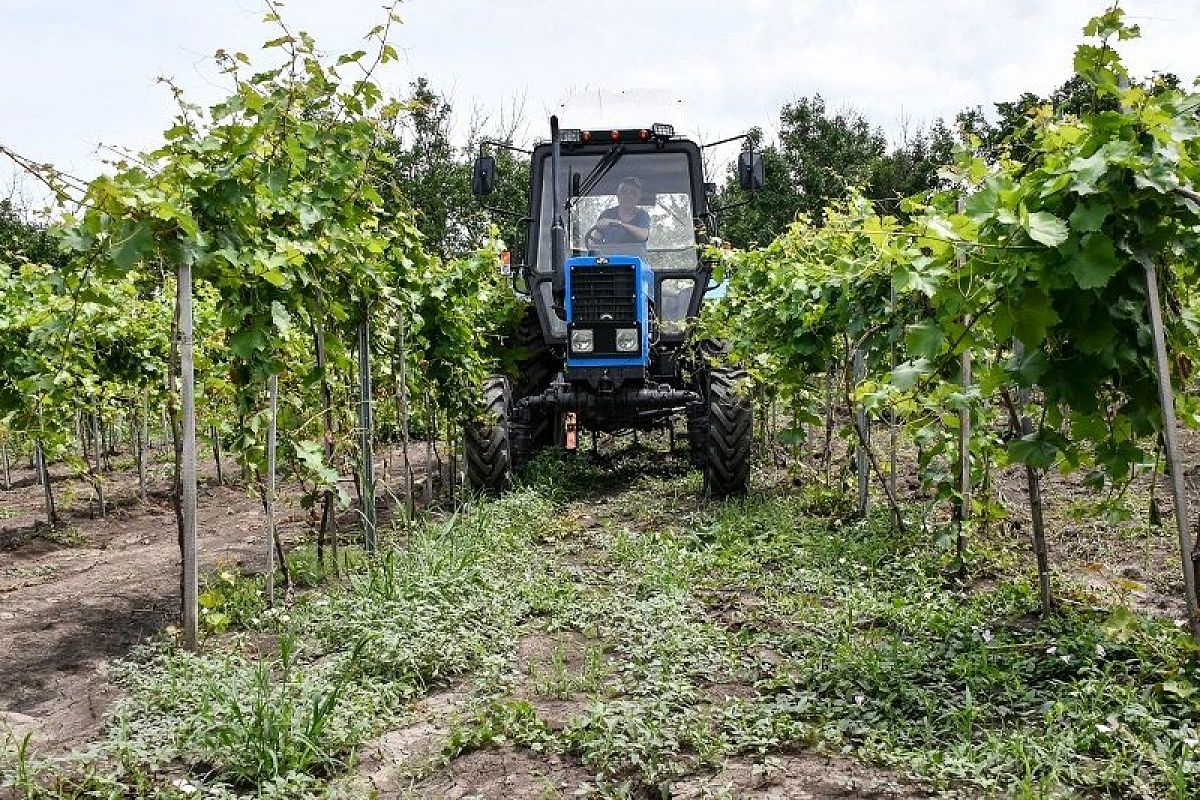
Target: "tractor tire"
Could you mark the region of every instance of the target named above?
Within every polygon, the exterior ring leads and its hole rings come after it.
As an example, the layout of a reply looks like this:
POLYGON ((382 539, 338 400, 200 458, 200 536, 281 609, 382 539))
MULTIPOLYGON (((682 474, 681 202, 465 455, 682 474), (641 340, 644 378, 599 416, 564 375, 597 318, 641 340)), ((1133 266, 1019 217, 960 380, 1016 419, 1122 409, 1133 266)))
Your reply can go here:
POLYGON ((704 467, 704 487, 707 494, 717 497, 743 495, 748 491, 750 472, 752 425, 752 406, 748 399, 739 395, 735 390, 736 385, 747 375, 744 371, 730 368, 711 368, 708 374, 707 409, 707 441, 704 467))
POLYGON ((503 377, 491 377, 486 380, 483 387, 484 411, 479 419, 464 425, 464 451, 467 483, 473 490, 490 494, 498 494, 511 488, 511 458, 509 434, 509 419, 512 402, 508 379, 503 377))
POLYGON ((518 326, 506 343, 506 349, 517 349, 522 354, 515 366, 516 372, 512 388, 512 395, 516 400, 545 391, 561 367, 560 362, 552 356, 546 344, 536 310, 533 305, 529 305, 518 326))

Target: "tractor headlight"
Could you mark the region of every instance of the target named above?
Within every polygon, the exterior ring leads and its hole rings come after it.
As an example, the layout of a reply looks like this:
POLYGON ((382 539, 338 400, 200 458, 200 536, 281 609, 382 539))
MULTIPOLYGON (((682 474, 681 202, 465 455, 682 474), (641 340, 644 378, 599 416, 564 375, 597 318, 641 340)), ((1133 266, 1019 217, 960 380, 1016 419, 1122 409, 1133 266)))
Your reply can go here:
POLYGON ((621 328, 616 330, 616 349, 620 352, 634 352, 639 349, 638 334, 638 330, 634 328, 621 328))
POLYGON ((592 329, 573 329, 570 337, 571 351, 578 353, 591 353, 594 349, 594 335, 592 329))

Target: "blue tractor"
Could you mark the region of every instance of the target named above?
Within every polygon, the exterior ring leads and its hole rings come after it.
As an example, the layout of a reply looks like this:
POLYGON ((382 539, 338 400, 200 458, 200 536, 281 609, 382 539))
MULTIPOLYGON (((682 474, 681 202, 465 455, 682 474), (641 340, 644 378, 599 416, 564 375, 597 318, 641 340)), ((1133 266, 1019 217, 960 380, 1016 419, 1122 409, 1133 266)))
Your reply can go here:
MULTIPOLYGON (((700 255, 703 244, 716 233, 715 184, 705 182, 701 147, 661 124, 635 129, 563 129, 551 117, 551 140, 523 153, 531 159, 528 214, 520 215, 527 231, 523 258, 513 271, 514 288, 531 300, 524 320, 509 342, 519 353, 519 368, 512 379, 496 375, 484 384, 484 416, 466 428, 464 450, 468 482, 479 491, 500 492, 510 485, 511 475, 542 448, 565 444, 567 428, 602 432, 645 431, 666 427, 674 418, 685 418, 691 459, 703 472, 706 492, 722 497, 746 492, 750 473, 751 406, 737 389, 743 373, 714 359, 720 343, 692 341, 688 328, 711 289, 711 265, 700 255)), ((738 162, 739 184, 752 195, 763 185, 763 163, 746 136, 715 143, 746 140, 738 162)), ((496 158, 482 153, 473 166, 473 192, 482 199, 496 188, 496 158)), ((517 148, 489 141, 483 146, 517 148)))

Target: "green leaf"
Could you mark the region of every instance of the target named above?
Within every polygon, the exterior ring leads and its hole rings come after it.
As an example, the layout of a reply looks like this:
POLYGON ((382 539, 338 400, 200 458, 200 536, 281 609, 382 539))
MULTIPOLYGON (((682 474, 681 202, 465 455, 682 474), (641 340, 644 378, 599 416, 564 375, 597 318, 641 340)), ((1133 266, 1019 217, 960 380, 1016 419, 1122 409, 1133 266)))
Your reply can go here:
POLYGON ((1137 634, 1138 622, 1129 609, 1123 606, 1117 606, 1107 620, 1103 623, 1102 628, 1107 637, 1117 642, 1125 642, 1137 634))
POLYGON ((1068 228, 1065 222, 1054 215, 1047 212, 1040 211, 1030 213, 1024 226, 1031 238, 1040 243, 1050 247, 1056 247, 1068 239, 1068 228))
POLYGON ((1196 687, 1185 680, 1171 680, 1165 681, 1162 685, 1163 691, 1185 700, 1197 692, 1196 687))
POLYGON ((1143 172, 1134 176, 1135 185, 1139 188, 1151 188, 1161 193, 1170 193, 1179 185, 1179 179, 1175 172, 1160 162, 1151 165, 1143 172))
POLYGON ((918 359, 914 361, 905 362, 899 365, 890 374, 891 383, 899 389, 904 390, 914 387, 922 377, 931 373, 933 368, 927 359, 918 359))
POLYGON ((1072 212, 1069 219, 1071 229, 1078 233, 1086 233, 1099 231, 1102 223, 1112 210, 1111 204, 1105 201, 1094 201, 1090 202, 1081 202, 1072 212))
POLYGON ((291 318, 289 313, 285 307, 278 301, 272 301, 271 306, 271 315, 273 323, 281 335, 285 335, 290 331, 291 325, 291 318))
POLYGON ((1008 360, 1005 366, 1006 371, 1015 377, 1019 385, 1029 387, 1037 385, 1050 367, 1044 353, 1040 348, 1025 350, 1021 355, 1013 354, 1008 360))
POLYGON ((1052 466, 1061 451, 1057 445, 1039 437, 1036 433, 1010 441, 1008 445, 1008 451, 1012 460, 1030 465, 1036 468, 1046 469, 1052 466))
POLYGON ((1018 303, 1007 306, 1007 312, 1011 315, 1012 333, 1029 348, 1039 348, 1050 327, 1059 321, 1059 316, 1051 306, 1048 296, 1042 289, 1028 289, 1021 296, 1018 303))
POLYGON ((295 452, 302 465, 312 473, 323 485, 331 487, 336 486, 338 482, 338 472, 327 465, 324 460, 324 451, 322 443, 306 440, 295 443, 295 452))
POLYGON ((1107 172, 1109 165, 1106 149, 1102 148, 1086 158, 1075 158, 1068 167, 1076 175, 1071 187, 1076 194, 1083 195, 1093 194, 1098 191, 1096 184, 1107 172))
POLYGON ((1119 270, 1121 265, 1117 258, 1111 239, 1106 235, 1099 233, 1092 233, 1083 238, 1083 247, 1065 263, 1081 289, 1094 289, 1104 287, 1119 270))
POLYGON ((931 359, 937 356, 945 339, 944 333, 938 326, 932 323, 919 323, 907 327, 906 336, 906 344, 909 352, 920 358, 931 359))
POLYGON ((263 273, 262 277, 271 284, 279 288, 286 288, 288 284, 287 278, 279 269, 270 269, 263 273))
POLYGON ((296 170, 303 170, 307 163, 307 155, 301 143, 294 136, 290 136, 285 139, 284 146, 289 159, 296 170))
POLYGON ((267 340, 263 330, 256 328, 240 330, 229 338, 229 345, 234 354, 244 360, 250 360, 257 351, 265 349, 267 340))
POLYGON ((784 428, 778 432, 778 440, 780 444, 787 446, 803 444, 805 440, 805 436, 803 428, 784 428))
POLYGON ((153 235, 149 225, 143 222, 138 222, 131 231, 126 231, 120 239, 116 241, 110 251, 114 265, 123 271, 129 270, 142 260, 144 252, 149 248, 153 241, 153 235))
POLYGON ((990 176, 978 190, 967 198, 964 204, 964 212, 968 217, 977 222, 981 222, 991 217, 996 213, 1000 198, 1000 179, 996 176, 990 176))

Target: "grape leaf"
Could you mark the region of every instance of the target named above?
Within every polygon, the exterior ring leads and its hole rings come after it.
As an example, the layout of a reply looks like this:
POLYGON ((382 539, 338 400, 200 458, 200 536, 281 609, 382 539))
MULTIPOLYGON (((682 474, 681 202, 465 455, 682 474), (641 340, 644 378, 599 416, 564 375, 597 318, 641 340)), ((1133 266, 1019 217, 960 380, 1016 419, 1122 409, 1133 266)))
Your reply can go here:
POLYGON ((1050 247, 1056 247, 1068 239, 1068 228, 1065 222, 1054 215, 1043 211, 1030 213, 1024 226, 1031 238, 1040 243, 1050 247))
POLYGON ((1082 248, 1067 261, 1066 265, 1081 289, 1103 288, 1119 270, 1121 265, 1117 258, 1111 239, 1106 235, 1099 233, 1093 233, 1084 237, 1082 248))
POLYGON ((1060 452, 1059 447, 1051 442, 1039 437, 1034 433, 1021 438, 1010 441, 1008 445, 1008 451, 1012 460, 1027 464, 1038 469, 1046 469, 1052 466, 1060 452))
POLYGON ((1078 233, 1086 233, 1099 231, 1101 224, 1112 210, 1111 205, 1105 201, 1096 201, 1092 202, 1081 202, 1070 215, 1069 220, 1071 229, 1078 233))
POLYGON ((937 356, 945 338, 941 329, 934 323, 921 323, 908 326, 906 333, 906 342, 909 352, 920 358, 931 359, 937 356))

